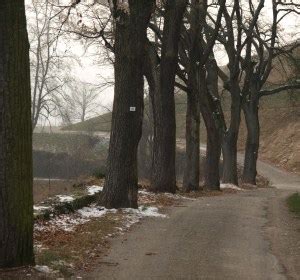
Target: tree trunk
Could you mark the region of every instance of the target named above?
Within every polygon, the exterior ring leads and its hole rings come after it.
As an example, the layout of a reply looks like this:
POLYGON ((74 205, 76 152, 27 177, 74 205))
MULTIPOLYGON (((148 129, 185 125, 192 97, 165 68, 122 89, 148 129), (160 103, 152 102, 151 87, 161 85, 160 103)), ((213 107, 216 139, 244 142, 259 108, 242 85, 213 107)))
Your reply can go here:
POLYGON ((222 133, 226 125, 225 123, 224 116, 220 103, 218 89, 219 91, 218 78, 218 67, 214 59, 210 59, 206 65, 207 73, 207 78, 201 83, 206 83, 206 88, 202 89, 201 104, 201 113, 206 127, 207 135, 206 157, 205 174, 205 180, 204 185, 207 189, 214 190, 220 190, 220 171, 221 143, 222 133))
POLYGON ((115 7, 116 24, 115 35, 115 92, 112 119, 112 126, 107 167, 107 175, 104 190, 103 200, 105 207, 112 208, 137 207, 137 189, 138 185, 137 162, 137 151, 142 132, 144 86, 143 79, 143 64, 145 56, 145 49, 147 41, 147 36, 146 32, 150 17, 153 10, 154 1, 144 0, 131 0, 129 3, 129 11, 121 7, 115 7))
POLYGON ((243 110, 245 118, 247 129, 247 136, 245 156, 244 162, 243 177, 243 181, 244 183, 256 185, 257 167, 257 162, 259 146, 259 142, 260 128, 258 112, 258 101, 253 100, 243 105, 243 110))
POLYGON ((0 6, 0 268, 7 267, 14 267, 32 264, 34 263, 33 247, 33 205, 32 182, 32 140, 31 117, 30 77, 29 60, 29 46, 26 28, 26 23, 24 1, 18 0, 1 1, 0 6))
POLYGON ((191 92, 187 94, 187 102, 186 125, 186 162, 184 174, 183 185, 183 191, 187 192, 199 189, 200 169, 200 117, 199 102, 199 98, 191 92))
POLYGON ((223 154, 223 173, 222 182, 225 184, 229 184, 238 185, 237 164, 237 135, 233 132, 227 132, 225 136, 223 138, 222 148, 223 154))
POLYGON ((200 96, 199 77, 200 70, 199 61, 200 53, 202 49, 199 43, 200 19, 200 0, 191 0, 191 7, 189 16, 190 20, 190 28, 189 32, 190 40, 190 46, 188 52, 189 56, 187 68, 188 73, 187 88, 188 86, 187 99, 186 126, 186 161, 183 182, 183 190, 187 192, 199 189, 200 171, 200 115, 199 94, 200 96))
POLYGON ((211 122, 211 117, 209 120, 209 124, 207 124, 207 127, 212 127, 207 135, 207 144, 206 157, 205 182, 204 184, 207 189, 212 190, 220 190, 220 168, 219 170, 221 151, 221 144, 219 131, 215 128, 215 124, 211 122))
POLYGON ((209 106, 206 101, 205 103, 201 105, 201 112, 205 123, 207 134, 206 158, 205 173, 205 184, 204 182, 205 187, 211 190, 220 190, 220 172, 219 168, 221 152, 221 141, 220 132, 217 127, 215 122, 214 115, 214 111, 209 106))
POLYGON ((144 63, 144 74, 147 80, 149 87, 149 99, 150 97, 149 104, 150 111, 149 113, 151 121, 150 125, 152 126, 152 135, 150 151, 151 156, 150 173, 150 181, 152 174, 154 159, 154 144, 153 142, 156 137, 155 134, 156 132, 155 127, 157 127, 158 119, 157 109, 159 105, 158 103, 159 99, 156 97, 159 95, 160 87, 160 73, 159 58, 155 49, 155 46, 148 42, 146 50, 147 55, 146 55, 144 63))
POLYGON ((156 97, 156 117, 154 132, 154 140, 153 163, 151 182, 151 189, 156 192, 167 192, 176 193, 175 157, 176 151, 176 131, 175 108, 174 91, 176 68, 177 70, 178 54, 178 46, 183 16, 187 4, 187 0, 167 0, 165 14, 165 18, 163 34, 162 50, 160 70, 160 89, 156 97))
POLYGON ((236 88, 236 92, 232 93, 231 116, 231 120, 229 129, 224 133, 222 141, 223 161, 223 173, 222 182, 225 184, 231 184, 238 185, 237 161, 237 145, 239 129, 240 125, 241 105, 239 92, 236 88))

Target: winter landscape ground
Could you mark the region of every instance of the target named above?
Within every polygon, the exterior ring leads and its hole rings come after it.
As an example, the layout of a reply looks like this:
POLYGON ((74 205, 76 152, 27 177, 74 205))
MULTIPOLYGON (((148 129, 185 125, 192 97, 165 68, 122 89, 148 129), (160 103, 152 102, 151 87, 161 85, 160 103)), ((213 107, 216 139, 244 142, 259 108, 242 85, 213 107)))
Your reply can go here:
POLYGON ((44 279, 189 280, 300 279, 300 0, 240 0, 12 0, 0 2, 0 279, 44 279))

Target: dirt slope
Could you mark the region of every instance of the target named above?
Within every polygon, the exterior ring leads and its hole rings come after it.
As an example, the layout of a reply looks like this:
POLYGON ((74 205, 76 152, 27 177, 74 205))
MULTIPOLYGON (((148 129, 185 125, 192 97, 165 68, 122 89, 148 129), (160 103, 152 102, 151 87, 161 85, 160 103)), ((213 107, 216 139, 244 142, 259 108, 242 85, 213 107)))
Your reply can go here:
MULTIPOLYGON (((268 108, 260 111, 261 129, 261 137, 259 158, 263 160, 271 162, 277 166, 278 166, 293 172, 300 173, 300 107, 291 107, 289 108, 268 108)), ((239 143, 239 150, 243 152, 246 136, 246 130, 244 122, 242 122, 239 143)))

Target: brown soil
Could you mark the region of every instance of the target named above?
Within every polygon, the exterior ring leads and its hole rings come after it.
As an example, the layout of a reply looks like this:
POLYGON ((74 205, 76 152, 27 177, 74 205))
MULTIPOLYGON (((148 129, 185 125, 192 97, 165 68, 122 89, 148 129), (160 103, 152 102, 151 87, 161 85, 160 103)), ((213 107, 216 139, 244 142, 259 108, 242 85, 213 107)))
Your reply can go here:
MULTIPOLYGON (((259 156, 260 159, 270 162, 289 171, 300 174, 300 107, 292 107, 288 108, 280 108, 264 109, 260 111, 261 129, 261 136, 259 156)), ((243 121, 241 126, 239 142, 239 150, 243 152, 246 138, 246 129, 244 121, 243 121)))

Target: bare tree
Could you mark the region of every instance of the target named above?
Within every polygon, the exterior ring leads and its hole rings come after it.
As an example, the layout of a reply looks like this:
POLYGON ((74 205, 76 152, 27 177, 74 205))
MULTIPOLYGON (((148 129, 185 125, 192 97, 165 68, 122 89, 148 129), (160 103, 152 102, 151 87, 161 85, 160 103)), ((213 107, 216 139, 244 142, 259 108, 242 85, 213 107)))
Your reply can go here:
MULTIPOLYGON (((179 44, 179 64, 176 69, 177 78, 175 82, 176 87, 186 92, 188 96, 187 106, 186 127, 186 137, 187 141, 186 152, 186 165, 184 179, 184 189, 188 191, 199 188, 199 164, 200 142, 199 134, 200 124, 200 108, 204 111, 205 106, 200 106, 206 95, 206 76, 204 66, 211 52, 218 33, 218 29, 221 23, 222 13, 226 1, 220 1, 220 3, 210 3, 209 5, 204 1, 189 1, 189 7, 184 20, 186 24, 182 26, 180 43, 179 44), (215 24, 215 32, 206 38, 201 35, 206 22, 208 6, 215 7, 221 6, 216 16, 217 20, 217 24, 215 24)), ((158 7, 156 16, 153 18, 153 22, 150 26, 154 34, 154 42, 148 44, 148 55, 145 64, 145 72, 150 88, 150 95, 152 102, 154 121, 157 117, 157 112, 160 105, 159 92, 160 88, 159 83, 162 74, 160 66, 161 59, 158 54, 161 53, 160 48, 162 46, 163 36, 162 28, 158 23, 158 19, 164 15, 158 7)), ((219 182, 218 176, 213 180, 219 182)), ((214 120, 211 116, 211 123, 214 124, 214 120)), ((220 183, 216 183, 217 189, 220 183)), ((213 186, 212 182, 207 185, 213 186)), ((162 156, 166 154, 162 153, 162 156)))
POLYGON ((253 12, 252 16, 248 17, 246 22, 244 16, 247 15, 246 11, 242 9, 242 4, 240 1, 234 0, 232 5, 227 5, 224 11, 224 24, 220 30, 218 37, 218 39, 223 45, 228 57, 229 62, 227 66, 229 74, 227 75, 219 69, 220 77, 223 78, 224 88, 229 92, 231 97, 230 120, 228 125, 224 130, 222 137, 223 163, 223 182, 225 183, 238 184, 237 163, 237 143, 240 125, 243 95, 243 93, 240 82, 241 75, 243 74, 243 68, 240 59, 243 53, 249 54, 251 36, 264 6, 264 0, 259 1, 255 7, 251 0, 249 2, 250 8, 253 12))
POLYGON ((280 30, 280 23, 284 17, 293 13, 300 12, 300 5, 296 5, 292 2, 284 3, 272 0, 272 22, 269 28, 265 29, 262 24, 258 21, 255 26, 249 47, 248 53, 245 58, 241 58, 241 62, 244 66, 245 75, 243 93, 243 110, 245 117, 247 128, 247 138, 245 156, 243 175, 243 182, 252 184, 256 184, 257 167, 256 166, 258 156, 259 146, 260 127, 259 120, 259 102, 261 97, 274 94, 288 90, 300 88, 300 82, 295 77, 283 84, 271 88, 265 89, 268 84, 268 79, 276 62, 282 55, 292 54, 293 50, 300 46, 300 42, 295 41, 287 46, 282 46, 280 30), (251 47, 255 50, 252 52, 251 47))
POLYGON ((155 74, 155 80, 160 83, 155 84, 154 94, 150 95, 155 99, 153 101, 154 133, 153 160, 152 165, 151 190, 161 192, 176 192, 175 156, 176 152, 176 130, 175 107, 174 91, 176 70, 177 70, 179 41, 181 30, 183 23, 183 17, 186 10, 187 0, 167 0, 164 7, 164 24, 162 36, 162 42, 161 57, 159 75, 155 74))
POLYGON ((47 0, 32 0, 26 7, 28 22, 28 28, 30 36, 30 60, 32 88, 32 127, 35 128, 38 122, 40 116, 47 117, 55 112, 55 107, 54 100, 57 95, 62 93, 64 89, 64 86, 70 82, 70 80, 66 74, 69 67, 70 59, 74 57, 64 43, 58 40, 62 38, 62 33, 58 29, 60 21, 55 15, 57 14, 57 9, 53 3, 47 0))
POLYGON ((73 81, 64 91, 64 92, 54 97, 54 101, 57 111, 57 115, 61 117, 63 123, 68 125, 77 121, 83 122, 87 119, 96 116, 99 108, 99 105, 97 100, 98 94, 97 88, 93 85, 84 82, 78 81, 73 81))
POLYGON ((243 182, 248 183, 255 184, 256 174, 256 163, 258 154, 259 140, 259 119, 258 115, 259 101, 260 96, 272 94, 288 88, 295 88, 299 85, 284 85, 272 90, 262 90, 266 84, 271 71, 272 71, 274 58, 283 52, 289 52, 290 50, 283 51, 279 46, 279 32, 278 25, 282 19, 294 10, 286 8, 291 6, 297 9, 299 5, 290 4, 275 1, 272 1, 272 12, 273 16, 271 26, 264 22, 265 18, 262 12, 265 2, 262 0, 255 4, 250 1, 245 1, 244 6, 240 6, 239 1, 234 1, 233 6, 227 6, 225 14, 225 19, 226 25, 222 28, 218 38, 223 45, 226 51, 229 60, 228 69, 229 75, 219 68, 218 72, 220 77, 224 83, 224 89, 230 92, 231 98, 231 115, 229 125, 224 131, 223 138, 223 155, 224 161, 223 178, 223 182, 237 184, 237 162, 236 158, 237 150, 237 140, 239 131, 241 115, 241 109, 244 112, 248 131, 243 178, 243 182), (245 7, 248 3, 248 9, 245 7))
MULTIPOLYGON (((212 154, 214 150, 218 151, 218 147, 214 147, 215 143, 211 143, 211 137, 214 132, 218 135, 215 121, 213 117, 213 109, 209 106, 211 98, 217 98, 217 92, 209 91, 207 79, 207 75, 209 67, 205 67, 211 55, 219 30, 226 1, 220 1, 217 3, 209 3, 205 1, 192 0, 191 3, 190 12, 187 20, 190 24, 190 28, 185 30, 182 41, 180 56, 180 61, 185 73, 181 73, 178 69, 180 79, 186 84, 187 100, 186 129, 186 165, 183 183, 183 187, 185 191, 189 191, 199 189, 199 177, 200 131, 200 111, 201 111, 207 130, 208 137, 207 148, 207 169, 205 182, 206 186, 212 189, 219 189, 219 180, 218 169, 219 159, 216 159, 217 164, 212 165, 212 154), (208 3, 212 7, 219 8, 215 18, 215 23, 211 28, 213 31, 206 36, 204 31, 209 19, 208 3)), ((220 157, 220 147, 219 152, 215 154, 220 157)))

